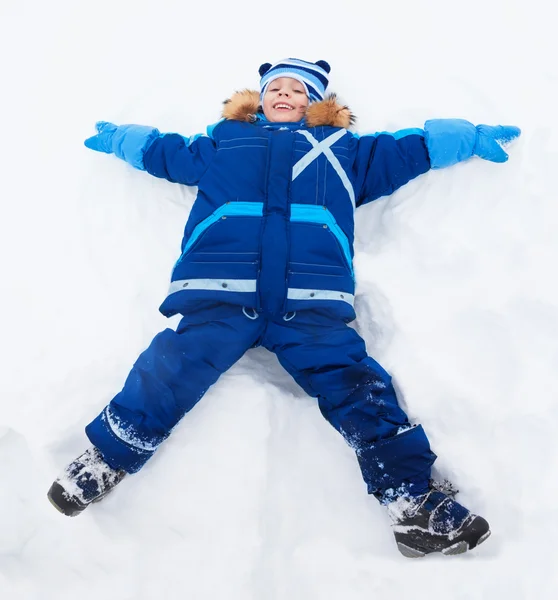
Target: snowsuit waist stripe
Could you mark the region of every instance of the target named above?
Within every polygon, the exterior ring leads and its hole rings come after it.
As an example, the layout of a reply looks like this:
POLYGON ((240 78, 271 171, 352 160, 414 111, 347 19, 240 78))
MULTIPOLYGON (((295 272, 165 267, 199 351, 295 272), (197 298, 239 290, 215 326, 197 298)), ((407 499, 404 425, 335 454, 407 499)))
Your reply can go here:
POLYGON ((310 301, 323 300, 332 300, 345 302, 353 306, 354 304, 354 295, 347 292, 343 292, 334 290, 328 290, 289 288, 287 296, 289 300, 306 300, 310 301))
POLYGON ((170 285, 168 295, 181 291, 188 290, 206 290, 228 292, 235 292, 252 293, 256 292, 257 280, 223 279, 203 279, 193 279, 173 281, 170 285))

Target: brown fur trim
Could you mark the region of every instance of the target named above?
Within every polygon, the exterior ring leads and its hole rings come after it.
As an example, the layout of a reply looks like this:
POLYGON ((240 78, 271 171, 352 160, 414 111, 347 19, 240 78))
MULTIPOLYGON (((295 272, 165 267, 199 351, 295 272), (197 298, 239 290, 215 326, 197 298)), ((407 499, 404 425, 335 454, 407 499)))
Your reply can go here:
MULTIPOLYGON (((313 127, 327 125, 335 127, 348 128, 355 123, 356 119, 348 107, 337 103, 337 98, 335 94, 329 94, 325 100, 312 103, 307 110, 305 120, 308 127, 313 127)), ((260 105, 260 96, 258 91, 245 89, 234 93, 232 97, 224 102, 224 106, 222 115, 225 119, 236 120, 247 122, 254 122, 260 105)))
POLYGON ((241 91, 235 92, 231 98, 224 101, 224 106, 222 115, 225 119, 251 122, 255 122, 255 114, 257 113, 259 105, 259 95, 258 91, 245 89, 241 91))
POLYGON ((327 125, 335 127, 348 128, 355 123, 356 119, 347 106, 344 106, 337 103, 337 99, 335 94, 330 94, 322 101, 311 104, 307 111, 305 120, 308 127, 314 127, 323 125, 327 125))

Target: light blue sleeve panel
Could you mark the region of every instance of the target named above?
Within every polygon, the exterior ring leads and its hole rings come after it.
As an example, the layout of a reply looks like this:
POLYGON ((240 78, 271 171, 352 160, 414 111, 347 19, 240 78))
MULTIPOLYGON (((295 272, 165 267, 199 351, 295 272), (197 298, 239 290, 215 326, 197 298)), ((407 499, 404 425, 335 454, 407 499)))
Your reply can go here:
POLYGON ((447 167, 468 159, 473 155, 477 138, 477 129, 472 123, 461 119, 438 119, 426 121, 424 128, 424 135, 432 169, 438 169, 447 167))
POLYGON ((116 156, 132 165, 134 167, 141 170, 145 170, 144 162, 143 160, 145 153, 151 145, 160 135, 159 130, 153 127, 138 125, 123 125, 117 127, 112 139, 112 149, 116 156))

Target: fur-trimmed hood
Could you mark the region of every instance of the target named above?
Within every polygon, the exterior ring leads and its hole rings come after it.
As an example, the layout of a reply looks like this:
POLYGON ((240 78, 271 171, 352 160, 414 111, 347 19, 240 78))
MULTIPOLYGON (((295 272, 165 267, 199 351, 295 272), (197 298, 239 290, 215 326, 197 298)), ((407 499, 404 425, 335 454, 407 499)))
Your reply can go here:
MULTIPOLYGON (((313 102, 308 107, 304 121, 308 127, 325 126, 341 127, 346 129, 355 123, 356 119, 347 106, 338 104, 336 94, 330 94, 322 101, 313 102)), ((258 91, 246 89, 233 94, 230 99, 225 100, 222 115, 225 119, 252 122, 257 120, 257 113, 261 114, 260 101, 260 95, 258 91)))

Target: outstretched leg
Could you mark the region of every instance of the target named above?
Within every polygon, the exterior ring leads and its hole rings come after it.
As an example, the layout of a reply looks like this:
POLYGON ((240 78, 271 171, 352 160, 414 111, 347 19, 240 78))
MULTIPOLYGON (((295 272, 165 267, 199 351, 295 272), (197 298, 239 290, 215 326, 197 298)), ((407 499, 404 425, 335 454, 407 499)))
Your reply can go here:
POLYGON ((399 405, 390 377, 380 365, 367 355, 365 343, 355 331, 343 322, 320 313, 302 311, 289 321, 279 319, 270 324, 263 343, 267 348, 276 353, 279 361, 309 395, 317 397, 322 414, 344 437, 355 450, 369 492, 386 501, 403 487, 416 493, 427 492, 431 469, 436 456, 430 449, 428 441, 421 426, 411 426, 406 415, 399 405))
POLYGON ((151 456, 177 423, 202 397, 211 385, 243 355, 257 340, 264 325, 259 321, 247 318, 240 307, 224 306, 217 314, 213 311, 185 316, 180 322, 176 331, 166 329, 157 335, 146 350, 140 355, 127 378, 123 389, 87 427, 86 432, 93 445, 99 449, 107 463, 112 467, 130 473, 138 471, 151 456))
POLYGON ((430 481, 431 467, 436 457, 431 451, 422 426, 412 426, 398 403, 390 377, 380 365, 366 354, 364 341, 344 323, 316 313, 299 313, 291 321, 277 320, 270 325, 263 344, 276 353, 281 363, 309 395, 317 397, 321 411, 326 418, 345 438, 355 450, 368 490, 387 506, 398 548, 404 556, 416 558, 434 552, 446 554, 459 554, 475 547, 490 536, 489 526, 485 519, 472 513, 449 495, 435 488, 430 481))
POLYGON ((239 307, 219 305, 184 316, 176 331, 167 329, 156 336, 148 348, 141 354, 131 371, 122 390, 85 430, 93 445, 68 465, 52 485, 47 495, 52 504, 66 516, 80 515, 89 505, 102 499, 129 473, 139 470, 182 417, 197 403, 212 384, 256 342, 264 325, 252 318, 239 307))

